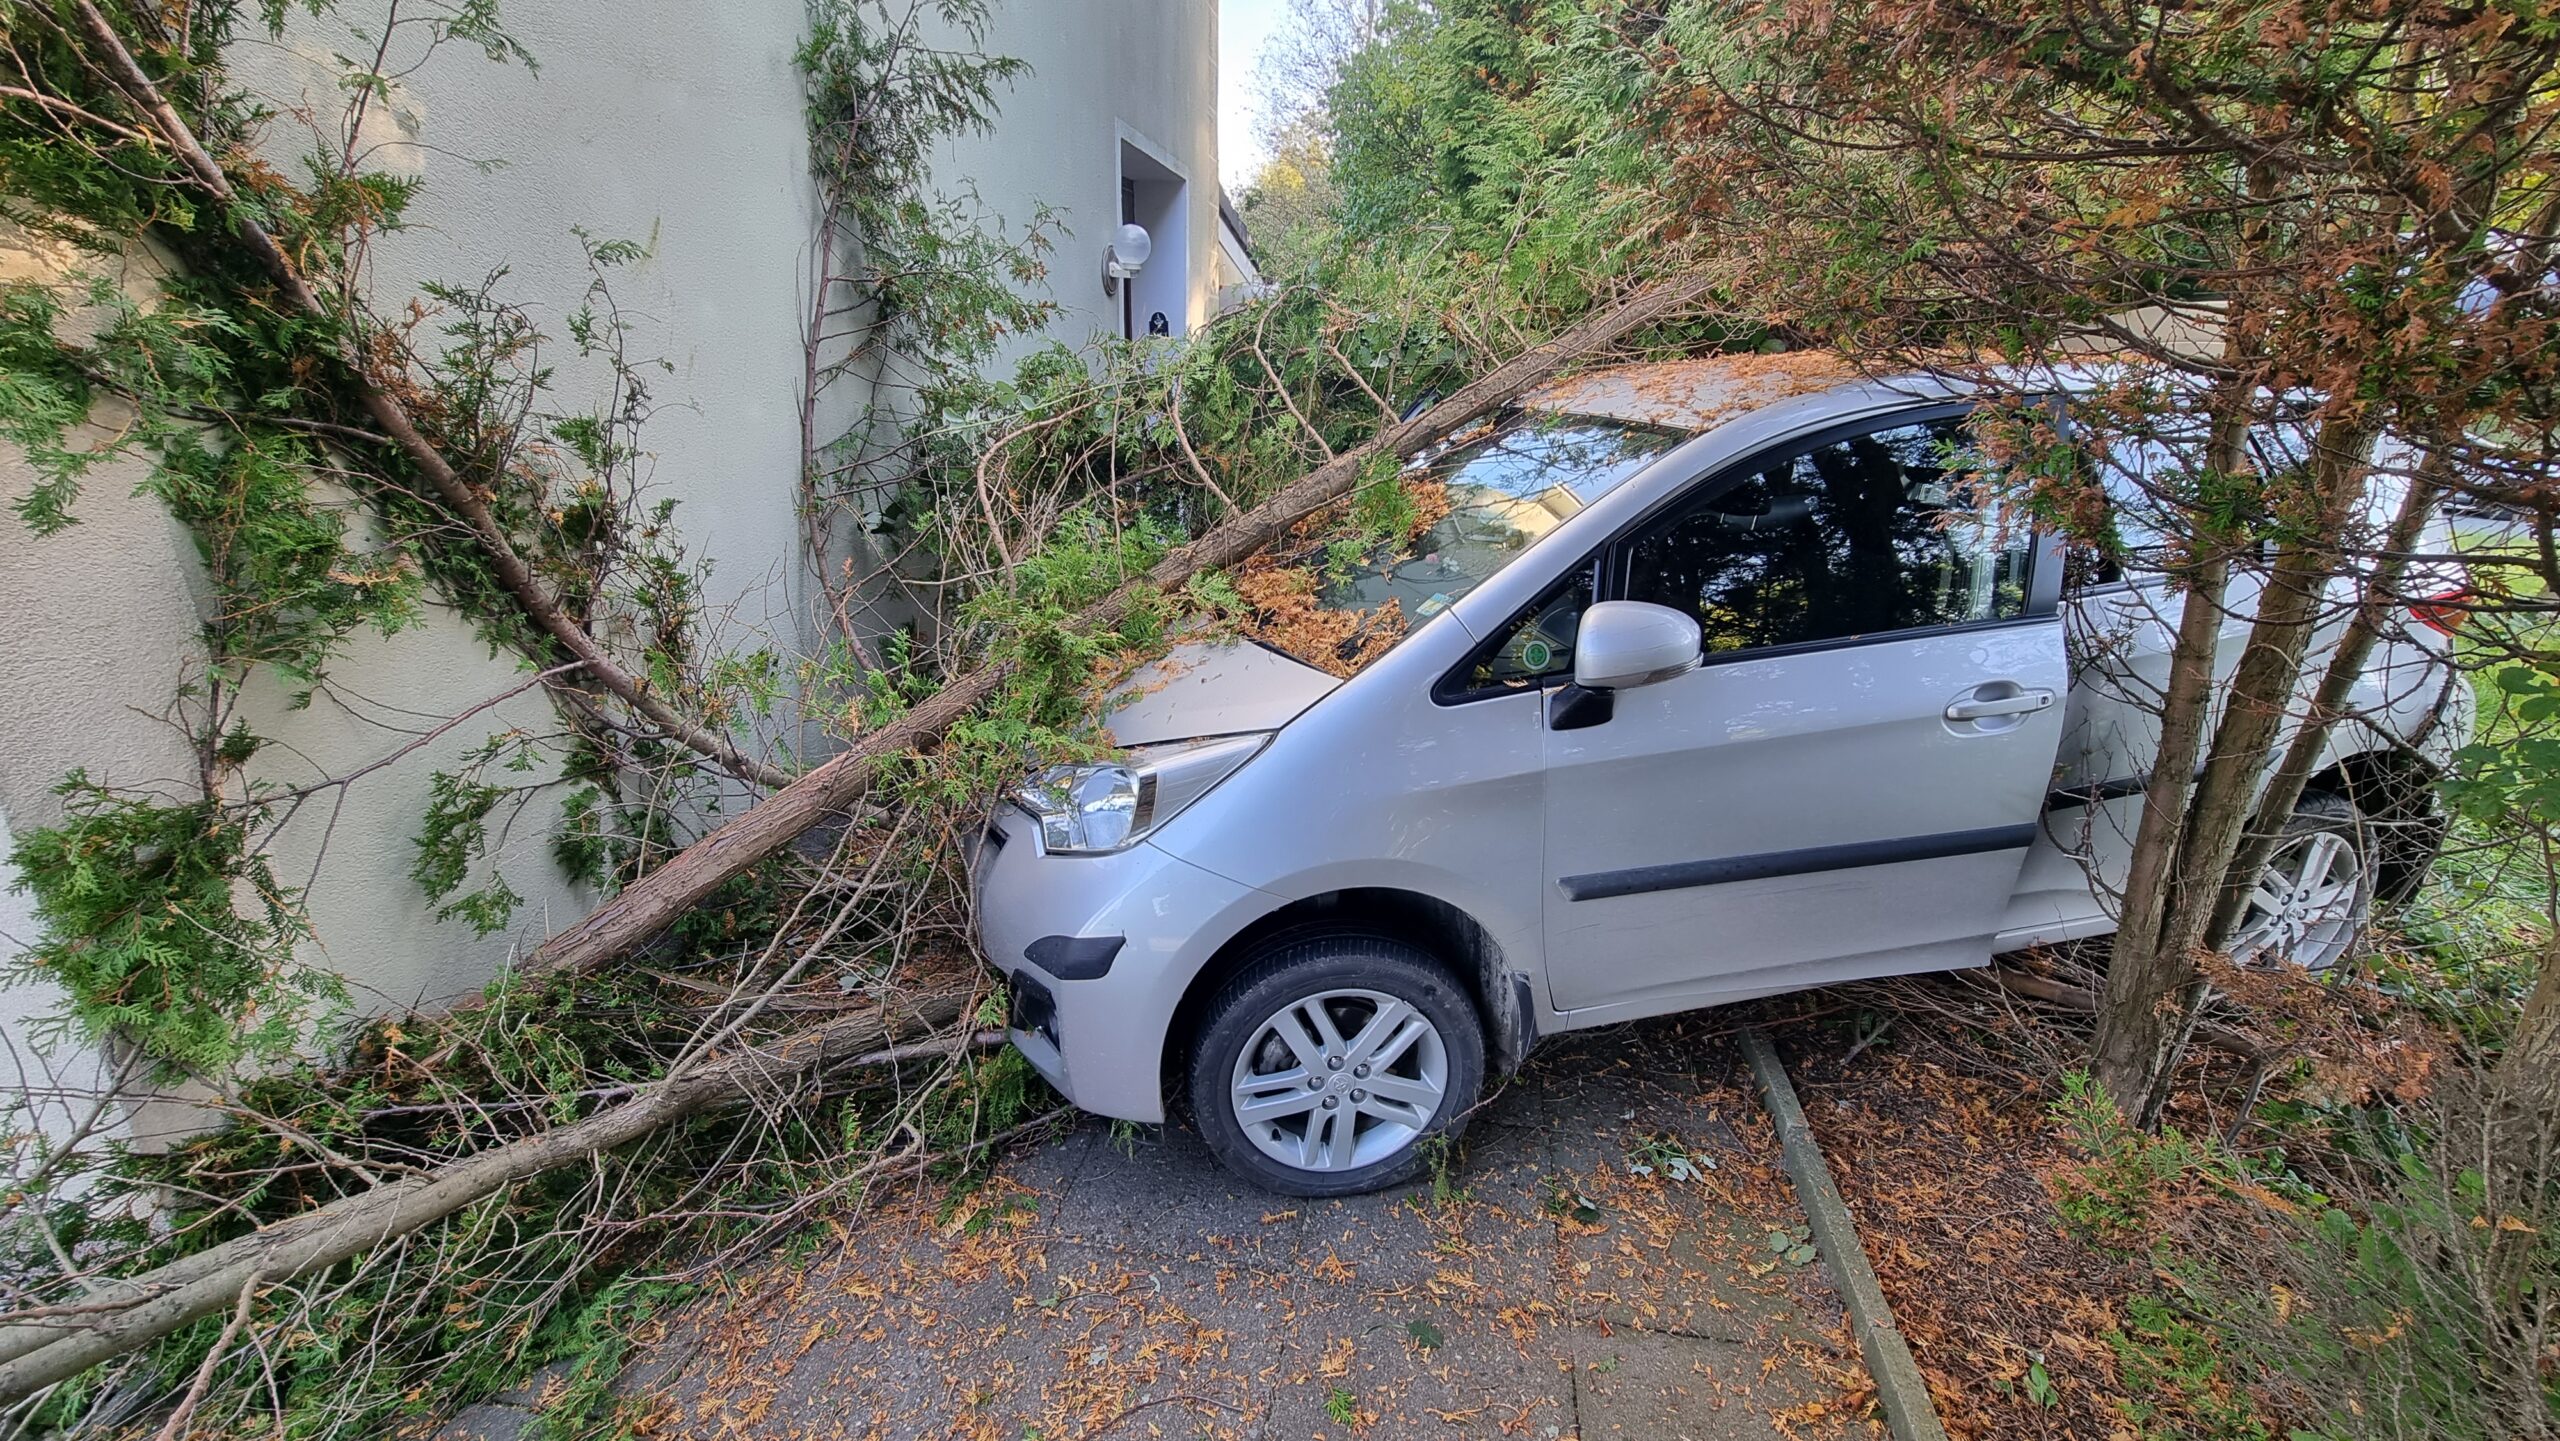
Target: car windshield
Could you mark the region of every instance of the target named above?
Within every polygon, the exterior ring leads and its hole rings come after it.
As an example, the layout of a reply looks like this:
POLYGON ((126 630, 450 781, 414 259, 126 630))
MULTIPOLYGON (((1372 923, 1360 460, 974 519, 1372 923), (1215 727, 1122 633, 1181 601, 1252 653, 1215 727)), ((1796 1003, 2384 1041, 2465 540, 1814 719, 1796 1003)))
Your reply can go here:
POLYGON ((1679 431, 1608 419, 1514 412, 1479 434, 1464 436, 1415 467, 1410 481, 1445 488, 1447 512, 1408 542, 1374 551, 1358 565, 1333 568, 1317 592, 1316 605, 1329 611, 1371 612, 1394 601, 1415 625, 1430 618, 1513 562, 1540 538, 1686 437, 1679 431))

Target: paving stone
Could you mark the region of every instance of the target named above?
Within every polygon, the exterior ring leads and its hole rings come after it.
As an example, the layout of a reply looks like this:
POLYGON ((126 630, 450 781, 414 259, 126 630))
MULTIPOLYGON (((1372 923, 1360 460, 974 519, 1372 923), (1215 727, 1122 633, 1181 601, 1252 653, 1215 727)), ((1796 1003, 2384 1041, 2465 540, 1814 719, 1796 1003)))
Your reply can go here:
POLYGON ((1180 1125, 1169 1125, 1123 1149, 1110 1145, 1097 1145, 1086 1155, 1053 1219, 1060 1239, 1177 1258, 1247 1252, 1265 1264, 1285 1267, 1294 1257, 1297 1245, 1296 1202, 1255 1189, 1218 1164, 1197 1135, 1180 1125))
POLYGON ((1304 1213, 1299 1266, 1311 1289, 1327 1286, 1369 1297, 1418 1295, 1487 1306, 1552 1298, 1555 1269, 1555 1226, 1526 1189, 1485 1181, 1462 1200, 1432 1204, 1419 1192, 1393 1199, 1370 1197, 1309 1203, 1304 1213))
POLYGON ((848 1421, 847 1434, 898 1437, 979 1431, 1002 1436, 1080 1434, 1133 1407, 1160 1401, 1149 1419, 1179 1426, 1174 1434, 1242 1436, 1259 1417, 1255 1395, 1279 1361, 1281 1339, 1266 1320, 1285 1281, 1244 1271, 1067 1248, 1046 1253, 1040 1275, 1028 1288, 993 1277, 946 1287, 935 1302, 908 1296, 904 1307, 808 1352, 762 1422, 769 1425, 823 1417, 848 1421))
POLYGON ((1570 1378, 1576 1338, 1563 1330, 1547 1329, 1518 1334, 1488 1314, 1407 1301, 1378 1307, 1338 1306, 1313 1308, 1299 1316, 1272 1394, 1263 1437, 1286 1441, 1320 1438, 1440 1436, 1555 1436, 1570 1432, 1570 1378))
POLYGON ((535 1413, 517 1406, 491 1401, 472 1405, 455 1414, 434 1436, 433 1441, 517 1441, 534 1423, 535 1413))
POLYGON ((1584 1332, 1573 1379, 1574 1415, 1582 1441, 1780 1441, 1785 1435, 1771 1418, 1774 1411, 1801 1404, 1804 1398, 1788 1382, 1763 1374, 1763 1351, 1751 1345, 1622 1329, 1611 1334, 1584 1332))
POLYGON ((1568 1314, 1618 1328, 1630 1327, 1729 1341, 1746 1341, 1800 1324, 1794 1270, 1767 1247, 1767 1222, 1688 1205, 1676 1193, 1655 1208, 1614 1213, 1598 1230, 1577 1229, 1559 1240, 1558 1273, 1568 1314))

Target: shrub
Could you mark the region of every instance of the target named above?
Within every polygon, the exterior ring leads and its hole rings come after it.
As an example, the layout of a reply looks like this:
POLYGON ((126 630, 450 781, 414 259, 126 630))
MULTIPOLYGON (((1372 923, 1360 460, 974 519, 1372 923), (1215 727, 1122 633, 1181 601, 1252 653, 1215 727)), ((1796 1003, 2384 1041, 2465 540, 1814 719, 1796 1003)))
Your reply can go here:
POLYGON ((2052 1115, 2085 1160, 2052 1179, 2057 1211, 2076 1233, 2098 1245, 2121 1251, 2137 1249, 2156 1233, 2158 1212, 2173 1184, 2203 1163, 2202 1151, 2173 1130, 2153 1135, 2130 1124, 2100 1084, 2082 1072, 2065 1077, 2064 1094, 2052 1107, 2052 1115))
POLYGON ((2372 1175, 2350 1183, 2359 1193, 2278 1221, 2271 1255, 2253 1252, 2249 1234, 2226 1248, 2241 1261, 2222 1267, 2234 1341, 2264 1362, 2286 1407, 2308 1424, 2294 1434, 2309 1441, 2369 1441, 2425 1435, 2438 1441, 2503 1441, 2560 1436, 2560 1197, 2551 1118, 2502 1115, 2493 1092, 2462 1079, 2386 1129, 2397 1145, 2372 1175))

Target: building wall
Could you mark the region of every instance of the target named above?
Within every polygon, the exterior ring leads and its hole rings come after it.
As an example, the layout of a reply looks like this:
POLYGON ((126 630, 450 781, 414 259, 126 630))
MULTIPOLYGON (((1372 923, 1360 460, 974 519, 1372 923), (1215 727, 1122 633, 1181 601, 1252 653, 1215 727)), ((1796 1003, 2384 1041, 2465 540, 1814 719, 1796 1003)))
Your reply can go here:
POLYGON ((1187 330, 1216 315, 1214 261, 1217 227, 1217 6, 1213 0, 999 0, 987 52, 1024 60, 1031 72, 1002 98, 1002 120, 992 133, 961 138, 951 145, 941 171, 954 179, 966 177, 1019 234, 1037 200, 1052 206, 1063 229, 1047 280, 1047 292, 1062 308, 1044 336, 1026 338, 1011 349, 1011 359, 1052 338, 1075 347, 1121 330, 1120 304, 1102 293, 1102 252, 1119 225, 1123 142, 1184 178, 1185 242, 1178 256, 1159 243, 1151 272, 1177 259, 1183 267, 1183 312, 1176 330, 1187 330))
MULTIPOLYGON (((575 230, 645 245, 647 257, 612 274, 636 355, 668 359, 643 436, 649 475, 692 555, 708 561, 713 643, 802 653, 818 639, 797 509, 799 393, 814 211, 794 50, 805 29, 802 1, 512 0, 503 17, 541 67, 497 66, 456 45, 406 79, 360 137, 381 167, 416 173, 426 186, 405 230, 377 242, 370 270, 377 308, 396 310, 427 281, 470 283, 503 269, 496 292, 525 302, 552 333, 563 409, 603 394, 601 370, 574 357, 563 330, 591 280, 575 230)), ((22 832, 60 819, 51 786, 76 766, 104 783, 186 794, 193 761, 167 715, 174 688, 199 661, 200 583, 191 540, 153 501, 132 494, 137 468, 95 476, 66 535, 39 539, 0 513, 0 694, 0 822, 22 832)), ((993 134, 955 143, 941 170, 1019 228, 1045 200, 1066 226, 1047 287, 1064 308, 1049 334, 1074 344, 1117 329, 1119 308, 1100 293, 1101 247, 1118 223, 1119 145, 1130 136, 1189 177, 1186 327, 1214 313, 1216 6, 1208 0, 1008 0, 988 48, 1031 62, 993 134)), ((513 934, 477 939, 460 923, 438 924, 408 873, 430 779, 495 730, 554 726, 550 705, 530 691, 471 715, 442 737, 298 811, 271 846, 280 876, 306 887, 321 942, 313 959, 345 975, 370 1010, 437 1003, 474 990, 525 947, 591 905, 547 860, 548 812, 528 816, 507 835, 507 877, 531 899, 513 934)), ((492 654, 462 617, 440 611, 403 635, 356 637, 317 702, 297 711, 271 685, 249 698, 250 727, 274 740, 253 767, 260 780, 299 786, 379 760, 526 679, 517 657, 492 654)), ((342 102, 328 55, 361 52, 354 35, 298 14, 285 46, 245 43, 234 56, 237 78, 289 116, 301 110, 333 127, 342 102)), ((52 261, 0 236, 0 273, 29 274, 52 261)), ((272 140, 282 164, 314 140, 287 118, 272 140)), ((24 463, 0 453, 0 496, 25 493, 24 463)), ((0 961, 29 924, 22 910, 0 914, 0 961)))

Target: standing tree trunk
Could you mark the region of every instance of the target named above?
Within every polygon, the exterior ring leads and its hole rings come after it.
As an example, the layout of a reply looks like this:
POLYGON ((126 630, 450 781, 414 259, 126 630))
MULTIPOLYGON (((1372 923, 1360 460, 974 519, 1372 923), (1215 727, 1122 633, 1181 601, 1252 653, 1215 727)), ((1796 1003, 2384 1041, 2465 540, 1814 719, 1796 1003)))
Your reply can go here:
POLYGON ((2348 703, 2394 612, 2408 559, 2442 490, 2443 450, 2429 453, 2388 530, 2354 616, 2332 655, 2310 709, 2260 796, 2258 812, 2266 821, 2245 839, 2225 876, 2223 891, 2205 938, 2211 947, 2224 945, 2244 914, 2253 883, 2281 837, 2280 819, 2291 814, 2324 753, 2330 732, 2348 715, 2348 703))
MULTIPOLYGON (((2161 703, 2160 732, 2131 856, 2105 983, 2097 1011, 2091 1070, 2103 1089, 2129 1112, 2168 1066, 2179 1040, 2175 1004, 2189 967, 2162 946, 2183 819, 2205 734, 2234 542, 2211 526, 2199 524, 2192 542, 2197 554, 2185 577, 2187 585, 2161 703)), ((2218 390, 2203 462, 2211 477, 2236 476, 2246 461, 2250 401, 2257 380, 2250 362, 2254 336, 2237 327, 2223 345, 2231 377, 2218 390)))
POLYGON ((2537 978, 2496 1073, 2496 1091, 2512 1109, 2540 1119, 2545 1125, 2560 1114, 2560 932, 2544 942, 2539 962, 2537 978))
MULTIPOLYGON (((2165 948, 2184 819, 2208 717, 2235 541, 2207 508, 2200 512, 2190 540, 2192 561, 2162 701, 2160 732, 2145 792, 2093 1038, 2092 1073, 2102 1088, 2129 1114, 2139 1112, 2174 1061, 2185 1027, 2177 1002, 2192 967, 2188 956, 2165 948)), ((2220 348, 2223 376, 2214 390, 2202 466, 2207 487, 2218 489, 2244 473, 2250 426, 2264 361, 2266 315, 2244 295, 2235 297, 2220 348)), ((2261 212, 2244 221, 2239 238, 2242 256, 2258 255, 2267 241, 2267 222, 2261 212)), ((2275 181, 2269 164, 2250 164, 2243 187, 2253 201, 2271 194, 2275 181)))
MULTIPOLYGON (((2243 830, 2255 808, 2267 758, 2294 703, 2310 641, 2317 629, 2328 586, 2343 564, 2329 539, 2342 533, 2364 490, 2379 419, 2363 409, 2323 424, 2313 447, 2310 486, 2314 512, 2306 524, 2313 540, 2281 546, 2260 596, 2250 636, 2230 682, 2228 698, 2187 821, 2172 903, 2175 917, 2162 942, 2188 952, 2202 945, 2243 830)), ((2265 815, 2267 826, 2280 825, 2282 816, 2265 815)))
POLYGON ((2159 744, 2146 785, 2116 932, 2097 1013, 2092 1068, 2096 1080, 2130 1114, 2171 1064, 2178 1041, 2177 997, 2192 967, 2162 945, 2180 830, 2204 733, 2230 568, 2229 555, 2216 552, 2191 569, 2162 701, 2159 744))
MULTIPOLYGON (((2159 898, 2157 929, 2130 938, 2148 954, 2130 957, 2121 932, 2100 1032, 2099 1077, 2129 1117, 2146 1126, 2156 1124, 2166 1101, 2174 1065, 2207 994, 2196 961, 2257 798, 2270 750, 2291 707, 2328 582, 2338 568, 2337 556, 2317 538, 2336 536, 2361 494, 2378 420, 2362 407, 2323 423, 2313 449, 2309 481, 2311 542, 2284 545, 2272 566, 2193 793, 2178 816, 2179 833, 2159 898)), ((2171 763, 2165 725, 2162 757, 2153 778, 2155 790, 2171 763)), ((2142 832, 2149 839, 2152 819, 2147 803, 2142 832)), ((2180 648, 2186 648, 2188 628, 2182 620, 2180 648)))

